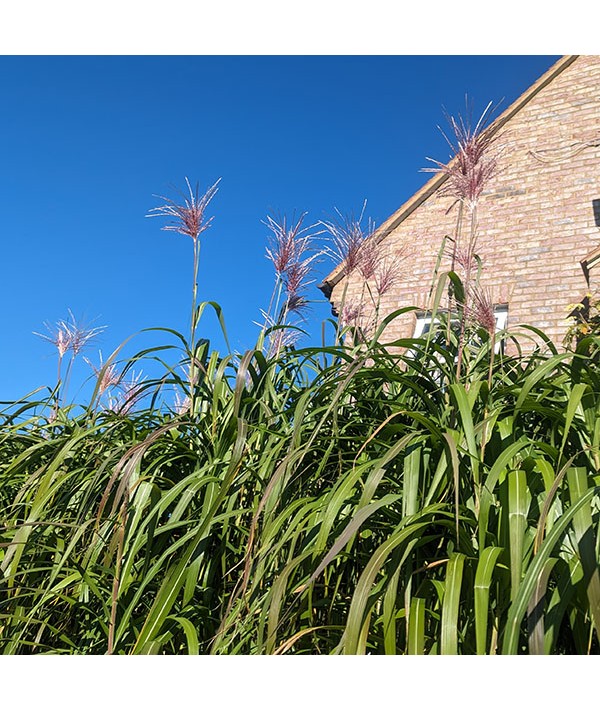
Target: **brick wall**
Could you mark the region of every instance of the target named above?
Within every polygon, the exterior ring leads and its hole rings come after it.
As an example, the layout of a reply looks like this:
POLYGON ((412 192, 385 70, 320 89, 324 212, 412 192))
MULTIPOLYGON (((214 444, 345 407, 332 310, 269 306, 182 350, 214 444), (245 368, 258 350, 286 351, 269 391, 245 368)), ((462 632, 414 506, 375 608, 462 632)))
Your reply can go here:
MULTIPOLYGON (((600 244, 598 202, 595 216, 593 201, 600 199, 600 56, 580 56, 557 75, 505 123, 498 140, 503 146, 498 175, 491 180, 479 202, 477 252, 483 261, 482 284, 489 289, 495 302, 509 304, 509 329, 525 323, 539 327, 559 345, 567 327, 567 306, 580 300, 588 289, 579 261, 600 244)), ((381 299, 380 314, 411 305, 426 309, 435 265, 444 235, 454 233, 457 207, 447 212, 454 199, 434 193, 399 223, 381 244, 393 254, 403 255, 403 274, 396 286, 381 299)), ((345 303, 367 302, 364 280, 355 272, 334 285, 331 300, 339 310, 343 294, 345 303)), ((385 335, 390 338, 412 336, 416 316, 412 315, 392 322, 385 335)), ((600 287, 600 265, 591 271, 592 288, 600 287)), ((449 259, 444 257, 442 269, 449 269, 449 259)))

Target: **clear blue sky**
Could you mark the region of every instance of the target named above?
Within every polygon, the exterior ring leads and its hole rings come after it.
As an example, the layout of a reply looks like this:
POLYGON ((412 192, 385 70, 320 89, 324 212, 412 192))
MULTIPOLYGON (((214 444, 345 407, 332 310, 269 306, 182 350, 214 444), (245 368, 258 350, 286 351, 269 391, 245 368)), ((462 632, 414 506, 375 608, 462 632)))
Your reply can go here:
MULTIPOLYGON (((557 60, 556 56, 0 56, 0 131, 1 279, 4 307, 0 313, 0 401, 12 400, 41 385, 53 384, 56 362, 53 347, 31 334, 68 313, 108 328, 88 355, 95 360, 99 347, 105 355, 136 331, 158 325, 188 332, 192 246, 189 238, 162 230, 159 219, 144 219, 149 209, 161 203, 154 194, 173 195, 170 185, 183 186, 185 177, 205 188, 221 177, 221 187, 208 212, 216 217, 212 227, 203 237, 198 296, 222 305, 232 348, 242 351, 254 344, 261 307, 266 309, 273 282, 272 267, 264 256, 268 231, 261 221, 269 214, 307 211, 312 222, 332 217, 334 210, 358 212, 367 198, 367 213, 379 224, 427 180, 427 156, 445 161, 449 151, 436 126, 444 124, 444 107, 453 115, 464 110, 466 93, 479 114, 490 100, 505 108, 557 60)), ((204 318, 200 333, 221 348, 215 319, 204 318)), ((316 335, 330 308, 316 303, 309 329, 316 335)), ((128 354, 161 338, 136 338, 127 347, 128 354)), ((310 297, 323 300, 315 285, 310 297)))

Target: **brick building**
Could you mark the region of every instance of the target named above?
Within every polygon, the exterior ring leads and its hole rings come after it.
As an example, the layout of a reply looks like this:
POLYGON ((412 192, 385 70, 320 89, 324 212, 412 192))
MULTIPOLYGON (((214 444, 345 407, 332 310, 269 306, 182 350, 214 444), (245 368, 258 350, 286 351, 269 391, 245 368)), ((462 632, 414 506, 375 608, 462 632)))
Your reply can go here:
MULTIPOLYGON (((498 315, 498 324, 518 331, 518 324, 530 324, 544 331, 555 343, 560 344, 568 326, 568 306, 600 287, 600 56, 564 56, 487 128, 502 148, 498 158, 498 171, 486 186, 477 204, 477 254, 482 261, 481 282, 493 299, 498 315)), ((447 174, 438 173, 377 229, 371 238, 388 254, 402 260, 402 274, 391 289, 381 296, 379 314, 384 315, 404 306, 416 306, 422 311, 397 319, 387 328, 386 340, 418 335, 427 317, 432 279, 444 236, 453 234, 456 228, 455 198, 444 193, 447 174)), ((320 287, 332 302, 333 309, 365 301, 365 278, 356 267, 350 271, 342 265, 331 272, 320 287)), ((441 264, 442 271, 451 269, 449 252, 445 252, 441 264)))

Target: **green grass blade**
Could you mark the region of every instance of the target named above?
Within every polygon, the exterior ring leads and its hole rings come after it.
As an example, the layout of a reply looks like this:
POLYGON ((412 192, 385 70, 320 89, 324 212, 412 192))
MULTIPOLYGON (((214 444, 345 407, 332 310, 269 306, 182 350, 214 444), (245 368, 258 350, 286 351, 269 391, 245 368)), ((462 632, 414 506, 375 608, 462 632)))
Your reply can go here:
MULTIPOLYGON (((600 573, 598 553, 596 549, 596 536, 594 532, 594 524, 591 501, 578 510, 573 519, 573 526, 578 550, 584 574, 584 581, 591 619, 598 639, 600 642, 600 573)), ((588 481, 587 470, 582 467, 571 467, 566 475, 573 505, 583 498, 588 491, 588 481)))
POLYGON ((544 610, 544 605, 548 581, 553 568, 558 559, 550 557, 545 563, 541 571, 528 606, 527 615, 528 637, 529 653, 532 655, 544 655, 545 641, 544 610))
POLYGON ((489 606, 490 588, 495 567, 499 556, 503 549, 499 547, 488 547, 481 553, 477 567, 474 586, 474 605, 476 640, 476 650, 478 655, 482 655, 486 654, 489 623, 489 606))
POLYGON ((458 654, 459 608, 463 572, 466 556, 461 553, 453 553, 447 565, 442 610, 440 653, 444 655, 454 655, 458 654))
POLYGON ((508 512, 509 546, 511 578, 511 600, 515 598, 521 581, 523 562, 523 548, 529 505, 529 499, 527 488, 526 474, 524 470, 518 469, 509 472, 507 477, 508 481, 508 512))
POLYGON ((524 577, 516 597, 510 606, 502 649, 502 654, 516 654, 519 648, 520 626, 530 601, 545 565, 557 544, 564 535, 578 511, 583 509, 600 491, 600 486, 591 489, 574 505, 569 508, 556 523, 544 541, 538 553, 533 558, 524 577))
POLYGON ((408 626, 408 638, 407 653, 411 655, 423 655, 425 652, 425 606, 426 600, 422 598, 413 597, 410 606, 410 614, 408 626))
POLYGON ((140 650, 148 649, 153 640, 159 635, 163 623, 167 617, 185 581, 186 575, 186 569, 205 533, 206 528, 211 525, 213 517, 224 498, 237 472, 244 453, 246 442, 246 426, 241 419, 238 424, 238 434, 229 465, 219 492, 208 514, 198 528, 177 565, 168 573, 149 611, 132 653, 145 653, 140 650))

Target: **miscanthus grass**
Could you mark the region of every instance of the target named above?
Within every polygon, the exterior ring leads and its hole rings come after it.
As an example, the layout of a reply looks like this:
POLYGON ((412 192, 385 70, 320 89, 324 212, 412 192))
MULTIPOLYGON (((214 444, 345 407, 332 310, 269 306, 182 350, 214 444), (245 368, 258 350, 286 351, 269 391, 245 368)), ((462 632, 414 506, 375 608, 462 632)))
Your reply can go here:
MULTIPOLYGON (((238 358, 205 352, 194 413, 147 407, 123 411, 90 408, 77 415, 60 408, 50 423, 45 415, 54 402, 16 402, 2 416, 0 451, 0 645, 4 653, 403 654, 597 653, 600 604, 598 556, 600 402, 598 366, 582 345, 577 353, 559 354, 550 349, 519 357, 497 356, 490 381, 487 358, 491 342, 483 331, 478 349, 463 348, 463 378, 454 377, 458 343, 445 346, 419 339, 389 345, 410 347, 411 357, 393 355, 375 339, 366 345, 283 349, 276 358, 252 349, 238 358)), ((174 370, 165 377, 187 391, 174 370)))
MULTIPOLYGON (((200 231, 193 224, 194 279, 190 336, 166 329, 156 331, 176 344, 148 349, 121 364, 118 350, 93 369, 97 385, 89 401, 77 409, 52 393, 7 404, 0 416, 0 648, 4 654, 591 654, 599 653, 600 381, 595 336, 580 341, 575 351, 559 352, 541 333, 523 327, 520 334, 496 333, 484 319, 458 334, 447 328, 442 314, 428 337, 385 343, 385 326, 411 309, 388 315, 377 328, 353 338, 352 325, 334 323, 335 343, 316 348, 276 339, 276 347, 263 346, 267 329, 289 330, 290 271, 283 267, 311 259, 302 222, 270 222, 273 237, 268 255, 276 268, 274 299, 255 348, 240 354, 214 352, 202 337, 201 315, 217 305, 195 303, 200 231), (135 372, 149 359, 163 364, 164 373, 144 381, 135 372), (512 343, 513 356, 495 348, 499 342, 512 343), (531 337, 538 345, 520 352, 531 337), (179 352, 171 364, 164 355, 179 352)), ((191 193, 184 210, 204 209, 209 200, 191 193)), ((458 274, 441 275, 437 295, 444 295, 448 278, 460 289, 458 274)), ((60 360, 65 354, 63 339, 54 334, 60 360)))

